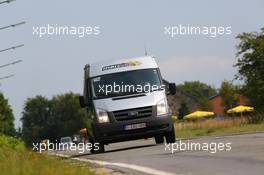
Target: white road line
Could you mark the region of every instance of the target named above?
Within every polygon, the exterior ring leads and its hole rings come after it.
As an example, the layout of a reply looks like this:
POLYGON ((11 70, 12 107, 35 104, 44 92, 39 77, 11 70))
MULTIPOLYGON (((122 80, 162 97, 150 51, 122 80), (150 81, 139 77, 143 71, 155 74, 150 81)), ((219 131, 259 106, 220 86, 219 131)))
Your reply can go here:
MULTIPOLYGON (((73 158, 75 157, 71 158, 71 159, 84 162, 93 163, 103 166, 115 166, 119 167, 124 168, 135 170, 143 173, 155 175, 180 175, 178 174, 172 173, 159 170, 143 166, 136 165, 132 164, 123 163, 113 162, 109 162, 105 161, 95 160, 80 158, 73 158)), ((54 153, 56 154, 52 154, 50 155, 55 155, 60 157, 69 158, 70 158, 70 156, 62 154, 58 154, 54 153)))

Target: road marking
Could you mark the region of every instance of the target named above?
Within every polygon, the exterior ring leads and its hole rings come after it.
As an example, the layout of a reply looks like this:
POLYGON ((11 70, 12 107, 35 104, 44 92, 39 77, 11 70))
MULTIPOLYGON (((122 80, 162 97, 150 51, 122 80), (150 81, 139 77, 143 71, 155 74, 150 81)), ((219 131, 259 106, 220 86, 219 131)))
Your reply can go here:
POLYGON ((70 156, 62 154, 59 154, 55 153, 50 155, 54 155, 65 158, 69 158, 75 160, 84 162, 93 163, 103 166, 115 166, 119 167, 124 168, 135 170, 143 173, 155 175, 180 175, 178 174, 172 173, 159 170, 143 166, 136 165, 132 164, 123 163, 113 162, 109 162, 105 161, 95 160, 80 158, 71 158, 70 156))

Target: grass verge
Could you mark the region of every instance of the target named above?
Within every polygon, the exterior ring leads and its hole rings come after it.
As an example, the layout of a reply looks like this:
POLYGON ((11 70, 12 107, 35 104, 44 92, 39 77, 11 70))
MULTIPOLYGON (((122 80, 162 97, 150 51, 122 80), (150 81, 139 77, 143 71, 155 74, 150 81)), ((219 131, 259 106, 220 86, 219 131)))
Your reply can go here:
POLYGON ((264 131, 264 124, 263 122, 258 124, 249 124, 245 123, 243 119, 239 120, 215 121, 211 120, 203 121, 195 123, 184 123, 186 124, 180 123, 175 123, 176 131, 176 136, 179 138, 196 138, 202 136, 217 136, 247 132, 259 132, 264 131))
POLYGON ((57 157, 47 156, 49 155, 35 153, 27 150, 22 146, 24 144, 19 140, 15 139, 11 137, 7 137, 2 135, 0 137, 0 165, 1 175, 18 175, 16 174, 25 175, 33 175, 37 174, 42 175, 59 175, 63 174, 68 175, 91 175, 95 174, 89 170, 87 166, 83 166, 83 164, 68 162, 57 157), (16 145, 21 145, 17 147, 16 145))

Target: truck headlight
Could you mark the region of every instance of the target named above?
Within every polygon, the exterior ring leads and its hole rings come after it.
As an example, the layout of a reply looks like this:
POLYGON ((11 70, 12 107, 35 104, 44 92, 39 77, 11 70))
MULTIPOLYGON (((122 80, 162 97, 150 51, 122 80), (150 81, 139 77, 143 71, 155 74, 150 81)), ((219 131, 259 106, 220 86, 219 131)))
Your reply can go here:
POLYGON ((99 123, 108 123, 109 122, 109 118, 107 112, 104 110, 100 109, 96 109, 97 118, 99 123))
POLYGON ((167 114, 168 113, 168 109, 167 104, 165 100, 166 99, 163 99, 157 103, 157 115, 159 116, 160 115, 167 114))

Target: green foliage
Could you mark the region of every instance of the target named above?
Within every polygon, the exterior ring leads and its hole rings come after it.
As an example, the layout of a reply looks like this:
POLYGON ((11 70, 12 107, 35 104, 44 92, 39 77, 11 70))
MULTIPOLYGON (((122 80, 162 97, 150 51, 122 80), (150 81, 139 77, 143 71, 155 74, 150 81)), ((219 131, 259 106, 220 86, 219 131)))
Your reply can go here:
POLYGON ((178 121, 178 117, 174 115, 171 117, 173 122, 177 122, 178 121))
POLYGON ((46 138, 51 134, 52 136, 52 127, 54 124, 51 113, 51 102, 46 98, 42 96, 37 96, 34 98, 28 98, 25 103, 24 108, 22 115, 23 115, 21 119, 23 128, 22 131, 22 137, 26 144, 28 145, 32 143, 33 141, 38 142, 46 138))
POLYGON ((0 150, 3 149, 1 150, 6 149, 11 149, 20 151, 25 149, 24 144, 21 140, 13 137, 2 135, 0 135, 0 150))
POLYGON ((56 134, 57 138, 59 138, 63 136, 70 136, 77 132, 82 128, 86 127, 87 115, 85 109, 81 108, 79 102, 79 94, 68 93, 66 94, 54 96, 52 100, 51 99, 52 104, 53 114, 56 127, 54 129, 56 130, 56 134))
POLYGON ((10 149, 0 149, 0 163, 1 175, 57 175, 93 175, 94 173, 89 169, 89 165, 80 163, 81 162, 75 162, 67 160, 67 161, 57 157, 53 157, 46 154, 40 154, 28 151, 27 150, 21 151, 10 149))
POLYGON ((248 122, 252 124, 256 124, 263 123, 264 119, 264 113, 262 112, 254 111, 256 112, 251 113, 253 112, 251 112, 244 114, 246 113, 242 114, 247 118, 248 122))
POLYGON ((39 142, 44 139, 49 139, 53 141, 58 140, 64 136, 72 136, 73 134, 78 132, 81 128, 86 127, 86 122, 88 118, 85 109, 82 109, 79 104, 78 98, 79 94, 70 93, 54 96, 51 100, 44 98, 46 97, 38 96, 34 98, 30 98, 26 101, 23 112, 22 120, 22 124, 23 128, 22 131, 22 136, 25 141, 26 145, 32 145, 33 142, 39 142))
POLYGON ((184 102, 182 102, 178 111, 178 119, 181 120, 182 120, 185 115, 189 114, 189 110, 187 104, 184 102))
POLYGON ((94 174, 87 167, 79 163, 74 162, 74 166, 71 162, 64 161, 59 158, 49 156, 45 154, 40 154, 32 152, 26 150, 23 142, 19 139, 10 136, 0 135, 0 165, 1 175, 33 175, 37 174, 44 175, 48 174, 59 175, 63 174, 74 175, 90 175, 94 174))
POLYGON ((239 96, 239 87, 235 85, 232 84, 232 82, 225 80, 223 82, 222 80, 221 86, 219 90, 219 93, 223 100, 223 106, 227 109, 229 109, 237 105, 238 105, 239 96))
POLYGON ((198 99, 199 109, 199 110, 206 111, 211 111, 211 106, 209 104, 209 99, 205 97, 201 97, 198 99))
POLYGON ((206 84, 199 81, 187 81, 183 83, 185 84, 180 84, 176 87, 182 90, 186 93, 187 93, 191 96, 195 98, 205 97, 209 97, 217 94, 217 90, 209 85, 206 84))
POLYGON ((4 96, 0 91, 0 133, 8 135, 15 135, 14 120, 14 118, 11 107, 8 103, 8 100, 4 98, 4 96))
POLYGON ((209 85, 206 84, 199 81, 191 81, 187 82, 184 82, 184 84, 181 84, 176 87, 186 94, 191 97, 198 102, 200 110, 210 110, 208 98, 209 97, 213 96, 217 94, 217 90, 209 85))
POLYGON ((264 104, 264 28, 262 28, 260 32, 243 33, 238 35, 237 38, 241 41, 237 47, 238 51, 237 53, 238 61, 236 65, 235 65, 238 69, 237 79, 244 80, 245 83, 243 88, 243 92, 246 96, 250 98, 250 100, 254 107, 259 110, 263 110, 264 104))

